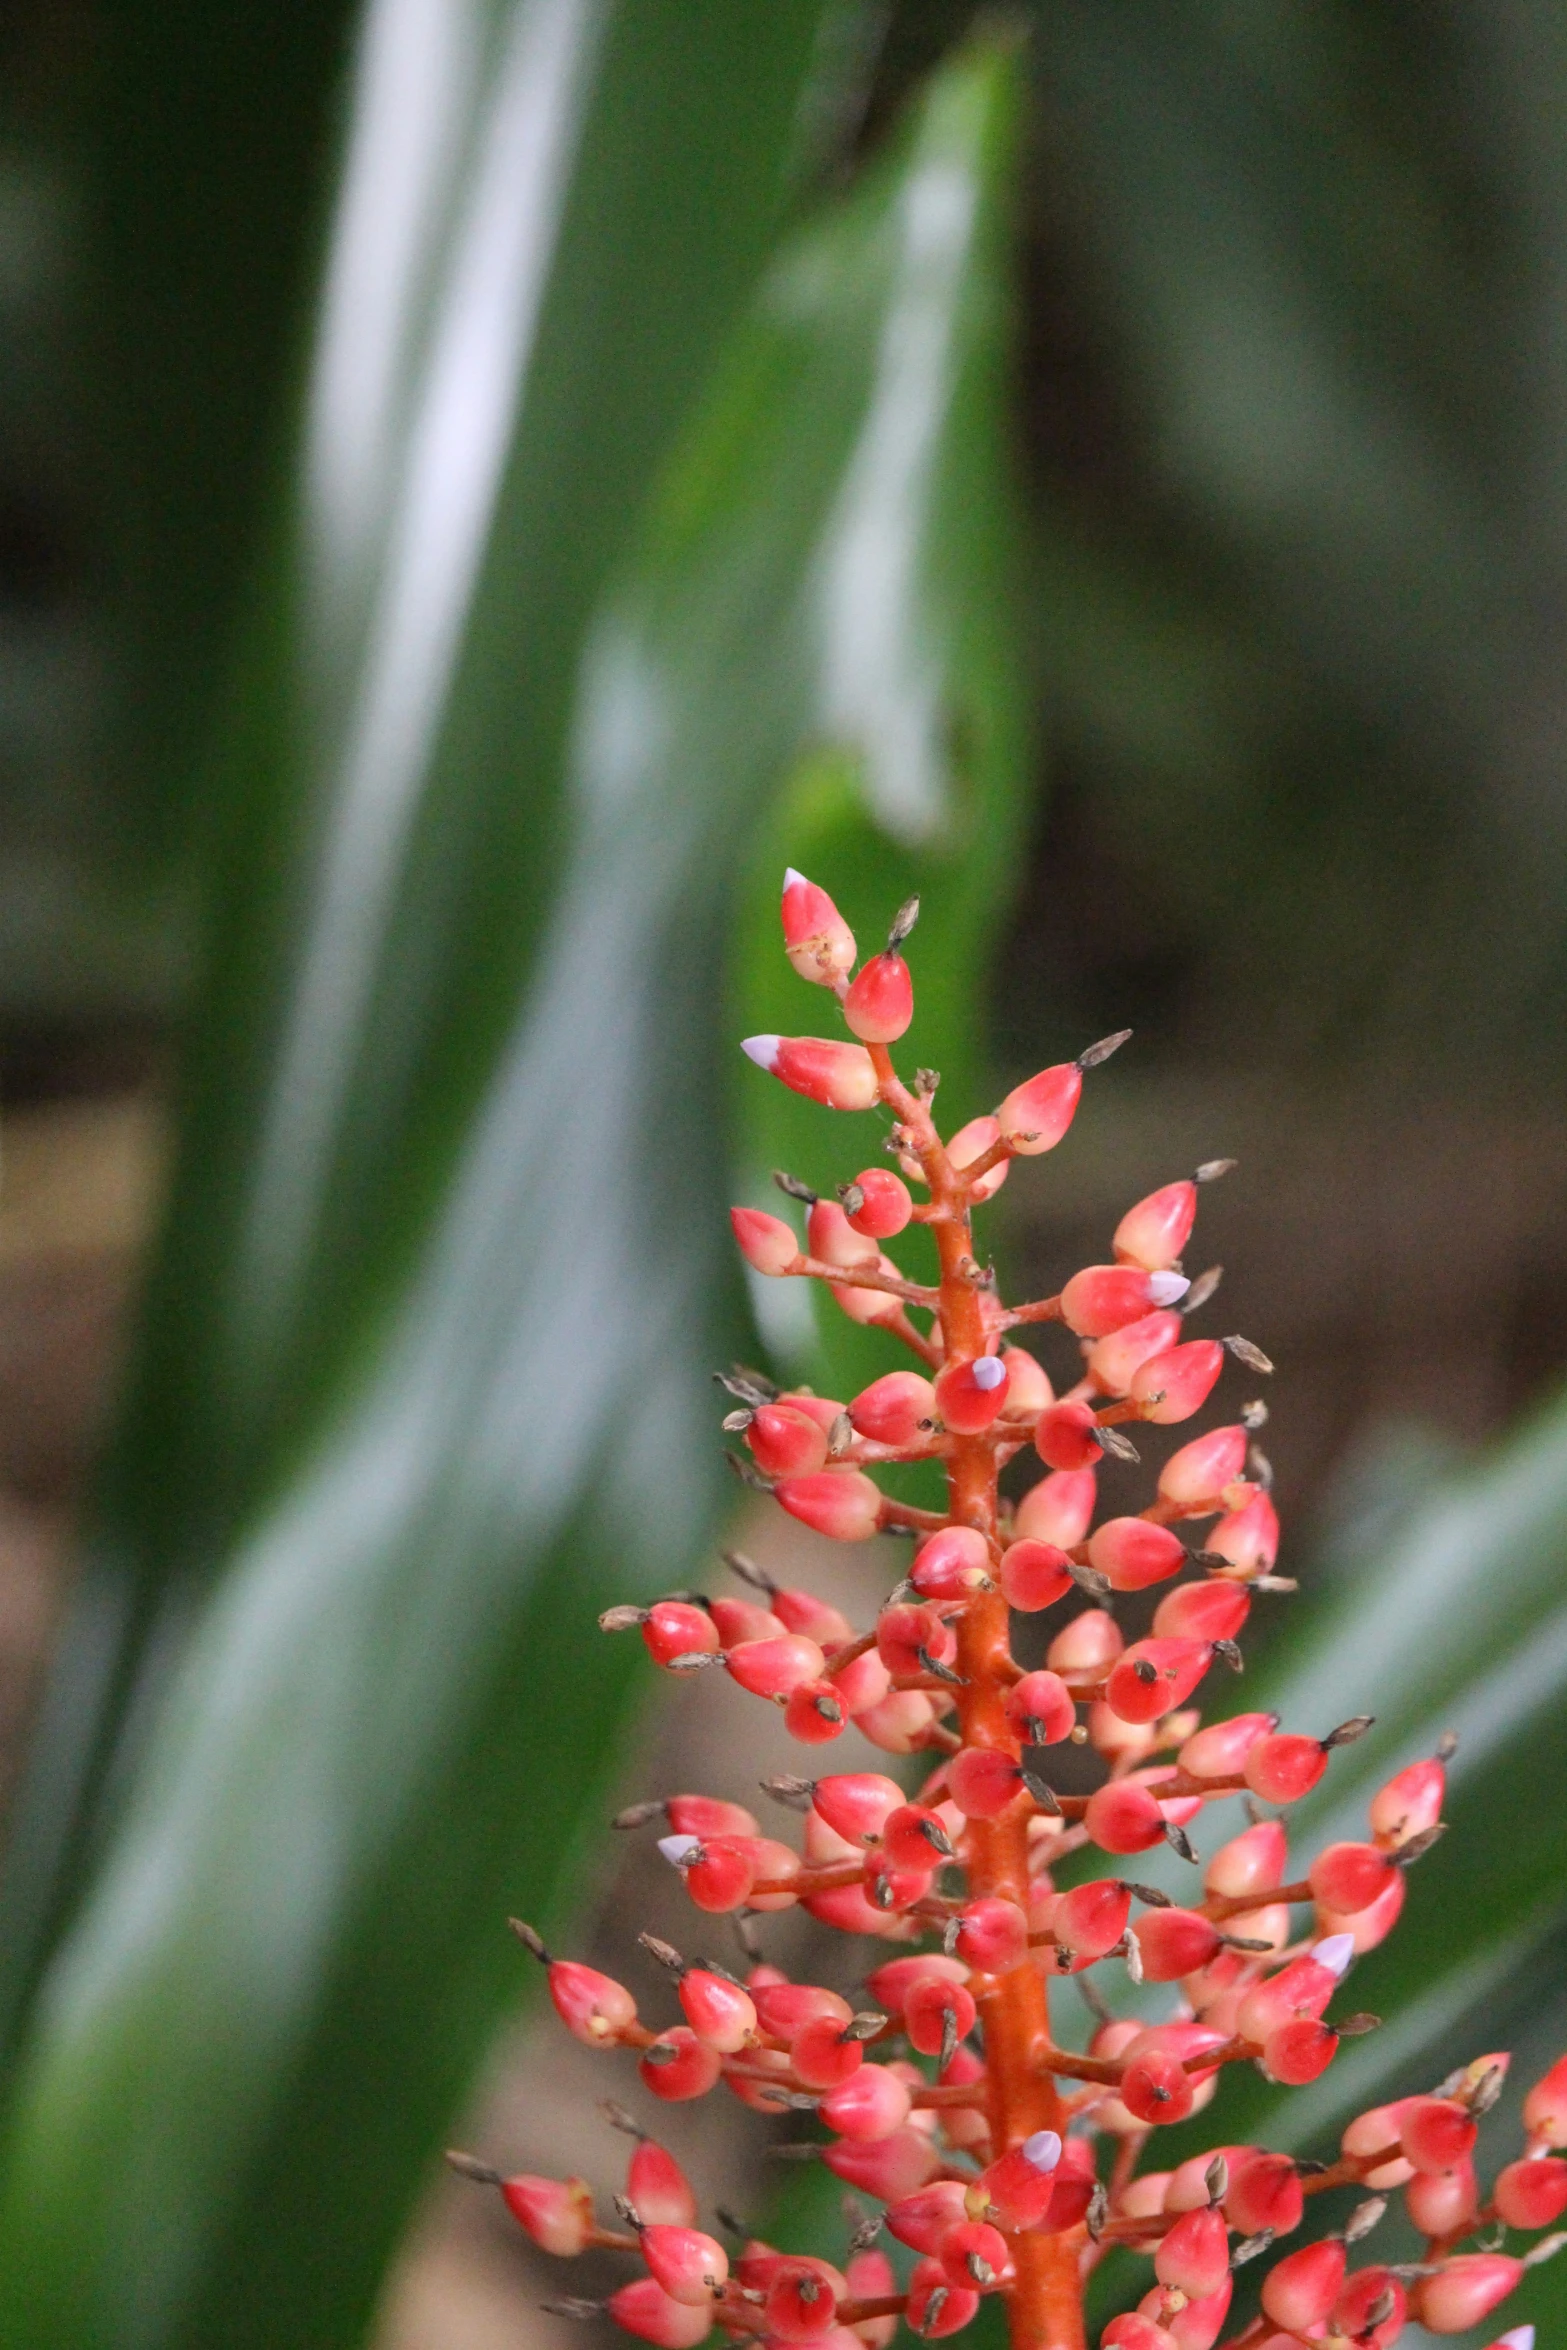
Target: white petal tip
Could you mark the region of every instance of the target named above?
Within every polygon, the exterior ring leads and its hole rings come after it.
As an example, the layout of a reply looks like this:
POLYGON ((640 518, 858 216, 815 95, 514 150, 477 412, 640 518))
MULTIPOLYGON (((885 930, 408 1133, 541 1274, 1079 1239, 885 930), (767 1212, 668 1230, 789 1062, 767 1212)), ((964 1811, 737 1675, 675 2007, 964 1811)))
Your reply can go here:
POLYGON ((1327 1936, 1312 1947, 1310 1955, 1315 1961, 1336 1976, 1342 1977, 1349 1965, 1355 1950, 1354 1936, 1348 1932, 1327 1936))
POLYGON ((1008 1376, 1005 1364, 996 1356, 983 1356, 975 1360, 971 1366, 974 1383, 983 1391, 990 1392, 1004 1383, 1008 1376))
POLYGON ((1533 2350, 1537 2331, 1532 2324, 1523 2324, 1505 2332, 1497 2338, 1498 2350, 1505 2344, 1507 2350, 1533 2350))
POLYGON ((775 1069, 781 1040, 778 1035, 758 1035, 743 1040, 741 1048, 748 1058, 759 1067, 770 1073, 775 1069))
POLYGON ((694 1854, 700 1850, 700 1839, 690 1834, 675 1834, 658 1839, 658 1850, 672 1866, 680 1867, 694 1854))
POLYGON ((1149 1294, 1155 1307, 1161 1309, 1168 1307, 1184 1296, 1190 1287, 1190 1282, 1186 1277, 1170 1271, 1160 1271, 1149 1275, 1149 1294))
POLYGON ((1052 2171, 1059 2165, 1062 2149, 1061 2139, 1054 2131, 1042 2130, 1033 2134, 1023 2142, 1021 2150, 1026 2161, 1034 2168, 1043 2173, 1052 2171))
POLYGON ((806 877, 793 867, 788 867, 785 872, 783 888, 786 894, 790 888, 797 886, 808 886, 806 877))

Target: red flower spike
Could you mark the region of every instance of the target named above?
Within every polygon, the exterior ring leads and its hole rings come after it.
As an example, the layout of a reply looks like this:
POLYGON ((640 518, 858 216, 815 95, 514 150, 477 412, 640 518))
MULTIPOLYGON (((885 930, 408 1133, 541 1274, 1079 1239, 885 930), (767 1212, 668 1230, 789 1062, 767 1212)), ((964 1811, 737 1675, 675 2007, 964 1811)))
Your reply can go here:
POLYGON ((966 1601, 989 1580, 990 1550, 984 1536, 972 1528, 954 1526, 938 1532, 925 1541, 915 1558, 909 1579, 922 1599, 930 1601, 966 1601))
POLYGON ((868 1539, 880 1525, 882 1495, 872 1479, 858 1472, 827 1471, 783 1480, 774 1490, 781 1507, 813 1530, 836 1540, 855 1542, 868 1539))
POLYGON ((1223 1517, 1209 1533, 1204 1544, 1205 1550, 1228 1560, 1249 1578, 1271 1571, 1277 1556, 1280 1533, 1278 1515, 1268 1492, 1259 1490, 1238 1510, 1223 1517))
POLYGON ((1005 1407, 1008 1391, 1008 1374, 1005 1362, 997 1355, 983 1355, 972 1361, 951 1364, 938 1375, 935 1384, 937 1410, 948 1429, 959 1435, 978 1433, 991 1426, 1005 1407))
POLYGON ((1265 1801, 1284 1805, 1299 1800, 1317 1784, 1327 1767, 1327 1751, 1319 1741, 1295 1734, 1277 1733, 1262 1737, 1247 1753, 1243 1767, 1247 1787, 1265 1801))
POLYGON ((1093 1409, 1087 1403, 1069 1401, 1053 1404, 1041 1414, 1034 1431, 1035 1449, 1046 1465, 1060 1471, 1074 1472, 1091 1468, 1104 1454, 1098 1439, 1093 1409))
POLYGON ((1378 1791, 1370 1806, 1369 1821, 1375 1839, 1388 1848, 1396 1850, 1413 1837, 1426 1831, 1440 1820, 1445 1796, 1446 1771, 1441 1760, 1433 1759, 1417 1762, 1398 1773, 1378 1791))
POLYGON ((923 1659, 932 1658, 940 1666, 950 1666, 957 1654, 957 1637, 935 1605, 899 1605, 884 1607, 877 1625, 877 1651, 890 1673, 912 1675, 928 1669, 923 1659))
POLYGON ((1064 1682, 1054 1671, 1040 1670, 1025 1675, 1008 1692, 1005 1702, 1006 1717, 1028 1745, 1049 1745, 1068 1738, 1076 1724, 1076 1705, 1064 1682))
POLYGON ((1405 2188, 1405 2204, 1412 2224, 1425 2235, 1435 2237, 1466 2234, 1477 2219, 1480 2206, 1479 2188, 1472 2162, 1466 2160, 1442 2172, 1417 2172, 1405 2188))
POLYGON ((555 2009, 571 2034, 590 2047, 613 2046, 620 2032, 637 2018, 636 2001, 622 1985, 595 1970, 575 1962, 555 1960, 548 1965, 548 1986, 555 2009))
POLYGON ((644 2223, 678 2226, 693 2226, 697 2216, 696 2197, 679 2165, 665 2149, 649 2139, 639 2139, 633 2149, 627 2173, 626 2195, 644 2223))
POLYGON ((735 1207, 730 1212, 734 1237, 747 1263, 759 1274, 770 1276, 784 1275, 801 1254, 799 1243, 791 1227, 779 1219, 763 1212, 735 1207))
POLYGON ((1006 1409, 1009 1419, 1026 1420, 1035 1418, 1055 1401, 1053 1385, 1043 1367, 1031 1353, 1019 1346, 1003 1347, 1001 1358, 1009 1374, 1006 1409))
POLYGON ((615 2291, 606 2302, 607 2312, 622 2329, 655 2345, 657 2350, 695 2350, 711 2330, 711 2300, 705 2308, 690 2307, 672 2300, 651 2276, 636 2279, 615 2291))
POLYGON ((1428 2331, 1439 2334, 1463 2332, 1481 2323, 1515 2288, 1524 2274, 1522 2261, 1497 2254, 1461 2254, 1446 2261, 1438 2274, 1421 2282, 1419 2297, 1419 2321, 1428 2331))
POLYGON ((1232 2165, 1225 2207, 1230 2223, 1245 2237, 1271 2231, 1275 2236, 1287 2234, 1300 2224, 1305 2208, 1300 2176, 1292 2157, 1262 2151, 1232 2165))
POLYGON ((1116 1879, 1097 1879, 1076 1887, 1062 1895, 1056 1907, 1054 1929, 1060 1949, 1076 1958, 1098 1959, 1117 1946, 1126 1929, 1131 1899, 1130 1890, 1116 1879))
POLYGON ((865 2063, 849 2078, 823 2097, 819 2109, 822 2120, 839 2136, 866 2142, 889 2138, 908 2121, 911 2108, 910 2090, 886 2064, 865 2063))
POLYGON ((1320 2326, 1334 2307, 1343 2285, 1347 2266, 1346 2248, 1341 2241, 1330 2239, 1305 2246, 1276 2263, 1263 2281, 1261 2296, 1263 2311, 1274 2323, 1293 2333, 1305 2333, 1320 2326))
POLYGON ((1338 2036, 1326 2023, 1304 2016, 1280 2025, 1263 2043, 1262 2063, 1270 2076, 1282 2085, 1299 2086, 1314 2080, 1330 2065, 1339 2045, 1338 2036))
POLYGON ((700 2041, 722 2054, 732 2054, 741 2049, 758 2029, 755 2005, 748 1993, 724 1977, 700 1968, 691 1968, 680 1979, 679 1999, 687 2020, 700 2041))
POLYGON ((691 1654, 716 1654, 720 1647, 720 1636, 706 1609, 684 1602, 662 1599, 649 1609, 641 1626, 642 1638, 655 1664, 666 1667, 676 1658, 691 1654))
POLYGON ((1327 1910, 1351 1915, 1371 1906, 1385 1889, 1396 1864, 1373 1845, 1346 1842, 1329 1845, 1312 1862, 1307 1876, 1314 1898, 1327 1910))
POLYGON ((1137 2120, 1150 2126, 1169 2125, 1185 2119, 1193 2109, 1195 2094, 1194 2082, 1177 2055, 1155 2047, 1129 2061, 1119 2086, 1120 2100, 1137 2120))
POLYGON ((1152 1982, 1171 1982, 1205 1967, 1223 1945, 1219 1931, 1209 1920, 1195 1912, 1173 1907, 1151 1910, 1140 1919, 1135 1932, 1143 1977, 1152 1982))
POLYGON ((888 2202, 895 2202, 925 2185, 940 2164, 940 2156, 931 2139, 922 2131, 906 2126, 885 2139, 869 2142, 846 2140, 823 2148, 822 2159, 828 2169, 849 2186, 888 2202))
POLYGON ((823 2263, 801 2258, 779 2260, 766 2289, 766 2301, 760 2320, 767 2335, 785 2343, 816 2340, 836 2323, 837 2297, 830 2272, 823 2263))
POLYGON ((956 1920, 955 1950, 964 1963, 981 1974, 1000 1975, 1019 1963, 1027 1952, 1027 1916, 1018 1905, 1000 1896, 982 1896, 967 1904, 956 1920))
POLYGON ((1051 1642, 1047 1655, 1048 1668, 1062 1674, 1096 1674, 1112 1663, 1122 1652, 1124 1639, 1117 1624, 1105 1609, 1089 1609, 1080 1614, 1051 1642))
POLYGON ((573 2257, 586 2249, 594 2223, 593 2196, 586 2181, 574 2176, 563 2181, 522 2173, 500 2181, 500 2194, 510 2212, 535 2244, 555 2257, 573 2257))
POLYGON ((1241 1476, 1244 1471, 1250 1435, 1242 1424, 1215 1429, 1183 1446, 1166 1461, 1157 1481, 1159 1497, 1197 1515, 1205 1506, 1218 1507, 1226 1488, 1241 1476))
POLYGON ((1153 1272, 1177 1265, 1189 1238, 1196 1218, 1197 1186, 1189 1180, 1169 1184, 1144 1198, 1125 1213, 1115 1232, 1112 1245, 1117 1262, 1134 1264, 1153 1272))
POLYGON ((1190 1283, 1180 1275, 1165 1272, 1147 1273, 1133 1266, 1096 1266, 1083 1269, 1067 1282, 1060 1295, 1060 1317, 1077 1336, 1100 1339, 1156 1310, 1175 1304, 1185 1293, 1190 1283))
POLYGON ((806 1098, 833 1109, 852 1111, 871 1109, 879 1092, 873 1064, 865 1047, 819 1038, 760 1035, 743 1040, 742 1049, 754 1064, 806 1098))
POLYGON ((852 970, 857 952, 854 936, 828 893, 791 868, 786 871, 782 893, 781 914, 786 956, 798 976, 817 984, 834 986, 852 970))
POLYGON ((1212 1644, 1202 1640, 1153 1638, 1137 1642, 1124 1652, 1106 1679, 1105 1702, 1121 1720, 1132 1723, 1153 1722, 1184 1703, 1205 1676, 1212 1657, 1212 1644))
POLYGON ((1195 2299, 1218 2293, 1229 2270, 1228 2228, 1220 2211, 1212 2205, 1187 2211, 1163 2237, 1155 2254, 1155 2274, 1161 2284, 1195 2299))
POLYGON ((643 2053, 638 2068, 644 2087, 664 2102, 687 2102, 707 2094, 720 2077, 721 2060, 717 2052, 701 2043, 687 2025, 678 2025, 662 2033, 653 2048, 643 2053), (658 2061, 658 2051, 674 2050, 673 2057, 658 2061))
MULTIPOLYGON (((960 1174, 989 1150, 1000 1137, 1000 1123, 994 1116, 983 1116, 970 1121, 948 1140, 947 1149, 949 1163, 960 1174)), ((995 1195, 1005 1181, 1009 1172, 1009 1160, 1003 1159, 970 1186, 970 1198, 973 1204, 981 1204, 995 1195)))
POLYGON ((913 1018, 914 1004, 911 975, 905 960, 893 950, 870 957, 851 984, 843 1002, 844 1018, 852 1033, 865 1043, 888 1044, 904 1035, 913 1018))
POLYGON ((656 2284, 675 2301, 687 2306, 710 2309, 715 2290, 726 2284, 729 2272, 728 2255, 715 2239, 698 2230, 687 2226, 643 2225, 639 2240, 641 2253, 656 2284))
POLYGON ((1050 1067, 1010 1092, 996 1112, 999 1129, 1016 1155, 1036 1156, 1056 1146, 1069 1128, 1081 1095, 1082 1073, 1075 1062, 1050 1067))
POLYGON ((920 2054, 933 2055, 939 2054, 950 2027, 960 2043, 973 2028, 977 2013, 975 2000, 963 1984, 927 1977, 913 1985, 905 2002, 904 2023, 911 2044, 920 2054))
POLYGON ((1161 1425, 1175 1424, 1190 1418, 1206 1400, 1223 1368, 1224 1350, 1217 1341, 1191 1341, 1147 1360, 1135 1374, 1129 1391, 1146 1421, 1161 1425))
POLYGON ((1053 1474, 1032 1487, 1019 1502, 1014 1518, 1014 1534, 1019 1538, 1035 1539, 1070 1550, 1085 1537, 1093 1517, 1097 1498, 1096 1475, 1092 1468, 1053 1474))
POLYGON ((1552 2147, 1567 2147, 1567 2055, 1563 2055, 1527 2093, 1523 2107, 1523 2122, 1528 2136, 1552 2147))
POLYGON ((910 2277, 906 2321, 912 2331, 928 2340, 942 2339, 967 2327, 977 2312, 980 2298, 975 2291, 951 2284, 939 2260, 928 2258, 916 2263, 910 2277))
POLYGON ((1243 1628, 1250 1610, 1250 1595, 1243 1584, 1212 1577, 1203 1582, 1184 1585, 1166 1595, 1160 1603, 1152 1623, 1155 1635, 1167 1638, 1192 1638, 1209 1642, 1235 1639, 1243 1628))
POLYGON ((950 2282, 968 2291, 983 2292, 997 2284, 1012 2268, 1011 2249, 999 2231, 987 2222, 964 2219, 949 2229, 938 2248, 937 2257, 950 2282))
POLYGON ((1516 2161, 1506 2166, 1497 2176, 1492 2194, 1498 2215, 1509 2227, 1535 2229, 1550 2226, 1567 2210, 1567 2164, 1558 2157, 1550 2156, 1516 2161))
POLYGON ((1021 1766, 1013 1755, 1003 1750, 984 1748, 964 1748, 948 1765, 947 1781, 952 1799, 967 1818, 989 1820, 999 1818, 1023 1793, 1021 1766))
POLYGON ((1010 1606, 1021 1612, 1037 1612, 1054 1604, 1071 1589, 1073 1580, 1067 1554, 1052 1544, 1025 1538, 1010 1545, 1003 1556, 999 1574, 1000 1586, 1010 1606))
POLYGON ((1468 2157, 1478 2138, 1478 2125, 1467 2107, 1451 2099, 1424 2095, 1405 2101, 1401 2118, 1400 2141, 1402 2152, 1418 2171, 1439 2172, 1468 2157))
POLYGON ((1142 1363, 1172 1348, 1179 1339, 1182 1325, 1180 1315, 1164 1309, 1144 1316, 1092 1344, 1084 1361, 1088 1375, 1099 1389, 1112 1396, 1125 1397, 1142 1363))
POLYGON ((1089 1563, 1109 1578, 1113 1590, 1137 1591, 1177 1574, 1188 1562, 1188 1553, 1178 1537, 1168 1529, 1135 1517, 1122 1517, 1107 1521, 1094 1532, 1089 1541, 1089 1563))
POLYGON ((874 1442, 904 1448, 921 1440, 922 1423, 929 1424, 935 1417, 937 1407, 935 1386, 919 1374, 901 1370, 884 1375, 851 1401, 848 1414, 857 1434, 874 1442))
POLYGON ((1275 1715, 1256 1713, 1236 1716, 1195 1733, 1178 1749, 1177 1765, 1190 1776, 1201 1778, 1228 1777, 1243 1769, 1247 1756, 1276 1726, 1275 1715))
POLYGON ((878 1241, 895 1236, 909 1224, 913 1211, 913 1200, 906 1184, 889 1170, 873 1168, 864 1170, 854 1179, 854 1187, 860 1195, 862 1204, 848 1211, 848 1220, 856 1232, 878 1241))

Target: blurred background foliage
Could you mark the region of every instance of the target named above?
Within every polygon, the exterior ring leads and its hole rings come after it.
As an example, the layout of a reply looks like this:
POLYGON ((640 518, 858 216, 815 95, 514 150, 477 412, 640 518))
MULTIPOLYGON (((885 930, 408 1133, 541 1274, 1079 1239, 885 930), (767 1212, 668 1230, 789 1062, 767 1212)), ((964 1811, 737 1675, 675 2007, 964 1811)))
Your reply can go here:
MULTIPOLYGON (((998 1252, 1019 1289, 1094 1255, 1123 1201, 1219 1150, 1244 1167, 1203 1210, 1227 1313, 1281 1361, 1271 1446, 1307 1592, 1273 1634, 1262 1677, 1292 1713, 1382 1712, 1320 1806, 1321 1827, 1449 1722, 1463 1731, 1450 1837, 1419 1874, 1402 1933, 1363 1972, 1387 2027, 1268 2123, 1319 2152, 1348 2109, 1515 2038, 1525 2078, 1564 2036, 1560 1586, 1567 1513, 1563 1026, 1567 873, 1567 29, 1545 1, 1038 0, 1001 24, 954 0, 384 0, 283 11, 17 0, 0 27, 0 1731, 11 1813, 0 1952, 7 2073, 0 2300, 8 2344, 359 2342, 440 2140, 519 1986, 493 1919, 590 1905, 589 1831, 624 1752, 625 1664, 584 1636, 604 1597, 686 1579, 718 1511, 705 1372, 736 1346, 846 1393, 882 1361, 862 1332, 771 1298, 754 1334, 720 1249, 724 1197, 766 1198, 771 1167, 840 1182, 866 1149, 733 1063, 734 1034, 803 1024, 771 927, 785 861, 825 878, 866 937, 918 888, 919 1045, 956 1123, 1020 1073, 1127 1023, 1138 1031, 1058 1158, 1018 1167, 998 1206, 998 1252)), ((1562 2281, 1542 2270, 1517 2314, 1560 2317, 1562 2281)))

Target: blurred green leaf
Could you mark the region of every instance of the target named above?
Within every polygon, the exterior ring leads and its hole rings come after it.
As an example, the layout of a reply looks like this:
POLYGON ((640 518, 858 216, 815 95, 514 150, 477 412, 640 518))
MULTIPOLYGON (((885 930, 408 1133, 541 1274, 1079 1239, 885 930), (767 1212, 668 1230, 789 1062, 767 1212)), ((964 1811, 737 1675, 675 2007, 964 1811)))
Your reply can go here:
MULTIPOLYGON (((813 11, 535 4, 469 27, 457 140, 434 175, 377 372, 353 336, 331 416, 332 296, 316 376, 313 484, 337 531, 278 558, 225 771, 238 802, 179 1185, 119 1463, 39 1761, 9 1925, 20 1972, 50 1916, 67 1924, 34 2005, 9 2117, 0 2229, 0 2333, 20 2350, 353 2342, 435 2143, 523 1970, 499 1923, 508 1907, 559 1910, 578 1892, 577 1834, 600 1800, 631 1648, 596 1639, 595 1608, 688 1562, 709 1511, 716 1431, 706 1374, 733 1318, 720 1185, 722 945, 740 850, 783 774, 829 732, 894 777, 906 738, 896 701, 844 711, 829 624, 845 513, 884 527, 922 490, 921 527, 880 621, 887 678, 934 699, 994 661, 995 534, 958 529, 947 503, 993 472, 1001 384, 1004 221, 1016 93, 1010 51, 980 47, 933 87, 900 154, 783 253, 670 470, 620 590, 587 619, 635 490, 760 239, 809 53, 813 11)), ((373 19, 355 140, 375 77, 373 19)))

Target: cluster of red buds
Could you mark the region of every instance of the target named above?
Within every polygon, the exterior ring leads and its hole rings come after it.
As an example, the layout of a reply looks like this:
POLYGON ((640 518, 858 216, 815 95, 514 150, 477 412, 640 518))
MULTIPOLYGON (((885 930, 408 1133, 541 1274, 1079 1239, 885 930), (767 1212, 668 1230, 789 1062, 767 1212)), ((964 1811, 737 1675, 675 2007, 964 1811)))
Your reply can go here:
MULTIPOLYGON (((744 1974, 641 1937, 674 1978, 683 2021, 651 2027, 621 1983, 549 1952, 524 1926, 566 2028, 590 2047, 632 2051, 651 2098, 689 2101, 721 2084, 757 2112, 809 2111, 826 2134, 803 2148, 881 2210, 861 2220, 843 2268, 745 2237, 734 2254, 703 2228, 687 2179, 618 2107, 608 2112, 637 2139, 615 2228, 600 2227, 584 2181, 503 2176, 462 2156, 550 2253, 619 2246, 643 2266, 606 2304, 622 2328, 667 2350, 692 2350, 716 2325, 734 2342, 884 2350, 900 2318, 929 2340, 957 2333, 999 2294, 1018 2350, 1078 2350, 1086 2277, 1113 2244, 1151 2260, 1153 2284, 1101 2337, 1114 2350, 1211 2350, 1225 2328, 1236 2267, 1280 2247, 1232 2350, 1387 2350, 1409 2321, 1444 2335, 1477 2327, 1566 2235, 1538 2236, 1567 2210, 1567 2058, 1528 2093, 1523 2153, 1481 2190, 1473 2150, 1508 2060, 1483 2054, 1431 2090, 1353 2119, 1331 2164, 1228 2143, 1161 2170, 1156 2133, 1207 2106, 1225 2066, 1248 2062, 1280 2085, 1311 2082, 1374 2016, 1332 2013, 1354 1961, 1394 1928, 1410 1867, 1441 1833, 1447 1748, 1398 1772, 1373 1798, 1364 1841, 1331 1843, 1292 1879, 1279 1809, 1306 1795, 1370 1717, 1296 1730, 1254 1711, 1204 1725, 1191 1703, 1214 1664, 1235 1668, 1254 1593, 1294 1588, 1274 1571, 1279 1534, 1256 1402, 1165 1458, 1150 1506, 1096 1520, 1098 1465, 1136 1462, 1127 1427, 1187 1423, 1233 1361, 1260 1375, 1272 1367, 1250 1341, 1182 1335, 1218 1282, 1179 1271, 1211 1162, 1135 1204, 1115 1229, 1111 1262, 1077 1271, 1052 1298, 1008 1308, 973 1245, 970 1214, 1005 1182, 1011 1160, 1054 1148, 1118 1035, 1030 1079, 944 1144, 932 1119, 933 1074, 900 1080, 887 1048, 910 1026, 912 901, 857 973, 855 940, 829 896, 791 871, 782 904, 785 951, 798 974, 835 994, 853 1041, 757 1036, 744 1049, 757 1065, 827 1108, 888 1114, 890 1167, 869 1167, 831 1199, 779 1178, 806 1209, 806 1231, 753 1208, 732 1212, 741 1253, 759 1275, 820 1281, 854 1320, 881 1326, 917 1359, 843 1404, 739 1370, 726 1379, 746 1474, 806 1526, 849 1543, 889 1530, 913 1537, 913 1562, 870 1630, 728 1553, 747 1596, 680 1595, 607 1613, 669 1673, 726 1672, 814 1748, 856 1729, 904 1765, 909 1784, 868 1769, 767 1779, 764 1791, 804 1820, 799 1850, 734 1803, 687 1794, 631 1807, 616 1825, 663 1824, 660 1846, 697 1910, 735 1921, 744 1974), (760 1955, 755 1921, 797 1905, 840 1932, 902 1946, 869 1974, 859 2004, 828 1985, 794 1982, 760 1955), (1119 1861, 1167 1845, 1195 1872, 1187 1901, 1117 1874, 1082 1875, 1085 1855, 1119 1861), (1425 2249, 1402 2265, 1351 2262, 1399 2188, 1425 2249), (1134 1983, 1171 1986, 1164 2021, 1115 2016, 1089 1971, 1113 1963, 1134 1983), (912 1461, 942 1464, 948 1507, 939 1513, 889 1498, 871 1472, 912 1461), (1064 1393, 1011 1334, 1054 1322, 1079 1341, 1064 1393), (1081 2053, 1054 2037, 1050 1986, 1072 1975, 1096 2025, 1081 2053), (1013 1658, 1011 1620, 1077 1602, 1031 1670, 1013 1658), (904 1275, 882 1246, 914 1224, 929 1228, 940 1270, 932 1285, 904 1275), (1346 2186, 1368 2191, 1341 2226, 1290 2249, 1316 2196, 1346 2186), (1208 1806, 1230 1801, 1250 1816, 1203 1864, 1189 1832, 1208 1806), (1125 1640, 1114 1596, 1168 1583, 1146 1637, 1125 1640), (1048 1472, 1013 1506, 998 1496, 998 1472, 1031 1446, 1048 1472), (1049 1751, 1077 1747, 1078 1768, 1052 1774, 1049 1751), (882 2230, 914 2257, 897 2265, 875 2242, 882 2230)), ((1497 2341, 1530 2350, 1532 2328, 1497 2341)))

